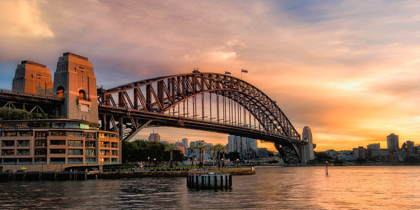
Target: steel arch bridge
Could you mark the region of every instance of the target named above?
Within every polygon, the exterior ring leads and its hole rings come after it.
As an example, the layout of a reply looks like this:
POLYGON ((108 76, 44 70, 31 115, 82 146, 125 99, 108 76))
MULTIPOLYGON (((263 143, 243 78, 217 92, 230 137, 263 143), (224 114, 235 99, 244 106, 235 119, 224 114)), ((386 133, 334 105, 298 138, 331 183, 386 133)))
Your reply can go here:
POLYGON ((128 140, 135 136, 140 130, 149 125, 167 126, 193 129, 223 133, 252 138, 273 142, 280 153, 284 162, 290 164, 302 162, 300 155, 306 142, 302 141, 300 135, 277 104, 258 88, 238 78, 227 75, 215 73, 189 73, 155 78, 135 82, 123 85, 107 90, 100 88, 98 92, 99 117, 101 121, 102 130, 112 130, 120 133, 123 140, 128 140))

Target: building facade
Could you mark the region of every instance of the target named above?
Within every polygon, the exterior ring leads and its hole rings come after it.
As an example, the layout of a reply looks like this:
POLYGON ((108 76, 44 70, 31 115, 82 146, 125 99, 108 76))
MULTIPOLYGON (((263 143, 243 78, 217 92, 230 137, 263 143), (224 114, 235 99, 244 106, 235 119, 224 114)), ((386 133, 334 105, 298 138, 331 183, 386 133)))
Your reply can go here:
POLYGON ((182 141, 183 145, 184 143, 185 149, 185 153, 183 153, 187 156, 189 153, 188 148, 189 150, 189 142, 187 138, 183 138, 182 141))
POLYGON ((391 134, 387 136, 387 149, 393 151, 397 151, 399 148, 399 139, 398 135, 396 135, 393 133, 391 133, 391 134))
POLYGON ((118 134, 114 132, 104 131, 99 131, 97 125, 89 122, 80 120, 58 119, 42 120, 30 120, 0 121, 0 160, 2 165, 39 165, 43 164, 47 165, 51 164, 70 165, 93 164, 91 165, 101 164, 121 164, 121 148, 118 134))
POLYGON ((380 143, 371 143, 373 144, 368 144, 367 147, 368 151, 369 149, 372 150, 380 150, 380 143))

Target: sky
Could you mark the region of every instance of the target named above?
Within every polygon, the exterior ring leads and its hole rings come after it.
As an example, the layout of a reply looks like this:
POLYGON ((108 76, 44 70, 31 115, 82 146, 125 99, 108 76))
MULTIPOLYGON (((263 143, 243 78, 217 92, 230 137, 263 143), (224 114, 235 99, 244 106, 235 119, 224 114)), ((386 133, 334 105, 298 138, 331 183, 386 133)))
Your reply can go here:
MULTIPOLYGON (((58 59, 63 53, 68 51, 88 57, 93 64, 98 84, 108 88, 131 82, 154 77, 190 72, 197 67, 203 72, 223 73, 230 70, 234 76, 240 77, 240 69, 247 69, 250 73, 244 74, 243 79, 258 87, 277 103, 300 133, 305 125, 311 127, 317 151, 329 149, 343 150, 374 143, 381 143, 381 148, 386 148, 386 136, 393 132, 399 135, 401 144, 408 139, 420 144, 420 38, 420 1, 299 1, 250 1, 246 0, 230 1, 159 1, 153 0, 147 1, 49 0, 1 0, 0 5, 0 88, 10 89, 16 65, 24 59, 46 64, 53 74, 58 59)), ((161 139, 173 142, 186 137, 191 141, 202 139, 215 143, 227 143, 227 135, 184 129, 157 127, 154 131, 161 134, 161 139)), ((137 136, 144 139, 153 131, 149 128, 144 130, 137 136)), ((272 144, 262 143, 260 147, 273 148, 272 144)))

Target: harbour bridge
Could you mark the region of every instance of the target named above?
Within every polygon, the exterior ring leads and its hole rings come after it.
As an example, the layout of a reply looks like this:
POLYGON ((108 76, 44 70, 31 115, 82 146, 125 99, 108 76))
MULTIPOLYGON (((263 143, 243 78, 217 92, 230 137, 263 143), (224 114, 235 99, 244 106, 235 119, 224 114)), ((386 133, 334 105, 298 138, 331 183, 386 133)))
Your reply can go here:
MULTIPOLYGON (((140 131, 147 126, 164 126, 184 128, 223 133, 262 140, 274 143, 284 162, 288 164, 295 164, 302 163, 301 155, 305 152, 303 146, 309 142, 302 140, 300 135, 275 101, 271 99, 263 92, 251 84, 241 79, 229 75, 214 73, 203 73, 197 72, 160 77, 133 82, 109 89, 97 88, 97 101, 99 120, 102 130, 119 132, 121 140, 130 140, 140 131)), ((66 99, 58 97, 21 93, 4 90, 0 90, 0 106, 27 110, 31 112, 36 112, 60 115, 60 108, 66 99)))

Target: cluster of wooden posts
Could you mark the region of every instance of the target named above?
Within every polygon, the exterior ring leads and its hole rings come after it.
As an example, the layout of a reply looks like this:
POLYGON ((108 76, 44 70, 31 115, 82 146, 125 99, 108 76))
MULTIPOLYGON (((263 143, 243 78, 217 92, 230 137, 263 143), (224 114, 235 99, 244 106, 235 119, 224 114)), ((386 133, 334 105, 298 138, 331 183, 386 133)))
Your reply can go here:
POLYGON ((211 173, 207 174, 189 174, 187 177, 187 186, 192 189, 231 189, 232 187, 232 175, 230 174, 214 174, 211 173))

